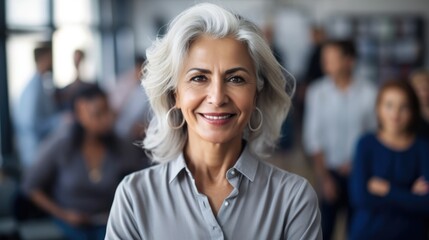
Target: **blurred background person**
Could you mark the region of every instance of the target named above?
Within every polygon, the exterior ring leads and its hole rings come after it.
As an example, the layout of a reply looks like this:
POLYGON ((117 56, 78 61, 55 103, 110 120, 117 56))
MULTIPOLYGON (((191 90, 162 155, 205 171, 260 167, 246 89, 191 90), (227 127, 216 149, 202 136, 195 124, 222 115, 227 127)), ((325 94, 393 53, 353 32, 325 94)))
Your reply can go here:
POLYGON ((312 47, 306 66, 307 68, 304 74, 304 81, 306 85, 310 85, 313 82, 320 79, 324 74, 322 67, 321 58, 322 47, 324 42, 326 41, 326 35, 325 31, 323 27, 314 25, 310 30, 310 35, 311 39, 312 47))
POLYGON ((62 109, 70 110, 73 96, 81 89, 89 86, 93 84, 91 83, 85 82, 82 78, 81 69, 82 63, 85 59, 85 54, 84 50, 76 49, 73 54, 73 65, 75 69, 75 72, 76 76, 73 82, 72 82, 63 88, 59 90, 58 95, 62 109))
POLYGON ((417 133, 418 128, 419 114, 418 100, 410 86, 404 81, 389 81, 382 86, 379 92, 376 105, 379 127, 377 132, 364 135, 360 140, 357 146, 351 178, 350 194, 354 209, 354 213, 349 236, 351 240, 365 239, 369 240, 382 239, 400 240, 404 239, 423 240, 428 239, 426 221, 429 216, 429 142, 419 137, 417 133))
POLYGON ((57 127, 60 121, 59 113, 55 96, 55 88, 52 77, 52 52, 51 43, 44 43, 34 49, 34 58, 36 65, 36 72, 26 86, 23 91, 18 101, 18 105, 15 109, 14 119, 17 141, 17 147, 19 154, 21 164, 24 169, 29 167, 33 162, 39 146, 42 141, 57 127))
POLYGON ((317 179, 318 179, 322 216, 322 226, 324 239, 330 240, 336 220, 337 213, 341 210, 347 209, 350 215, 347 187, 352 157, 352 150, 355 142, 362 133, 375 128, 374 105, 376 91, 374 87, 364 79, 355 78, 353 74, 355 59, 355 50, 352 42, 340 40, 331 40, 324 43, 322 50, 322 64, 326 76, 316 82, 309 87, 306 97, 305 116, 303 134, 304 145, 313 162, 317 179))
POLYGON ((148 98, 145 91, 141 85, 142 70, 146 59, 144 56, 136 56, 134 66, 120 77, 114 86, 109 89, 109 98, 112 108, 116 115, 115 125, 114 128, 116 133, 122 138, 128 140, 142 140, 144 137, 144 130, 148 125, 151 114, 148 98))
POLYGON ((311 43, 312 44, 308 59, 305 66, 306 67, 302 81, 299 81, 296 89, 296 93, 294 101, 295 109, 295 118, 297 123, 299 123, 299 129, 302 129, 302 124, 304 109, 305 100, 305 96, 308 86, 315 81, 321 79, 324 75, 321 62, 321 58, 322 46, 326 39, 326 35, 324 30, 321 26, 317 26, 313 25, 309 31, 311 43))
POLYGON ((145 166, 145 162, 137 160, 131 156, 135 150, 122 143, 115 136, 112 129, 113 125, 113 115, 106 95, 98 86, 89 86, 78 91, 73 102, 73 114, 75 121, 67 136, 56 141, 51 141, 46 144, 38 156, 36 163, 25 177, 23 185, 25 191, 35 204, 48 213, 55 219, 55 223, 61 228, 68 239, 104 239, 106 223, 116 187, 123 177, 132 171, 141 169, 145 166))
POLYGON ((418 133, 424 137, 429 138, 429 71, 425 69, 421 69, 414 72, 411 76, 410 81, 411 79, 411 84, 415 91, 419 100, 421 117, 420 126, 418 133))

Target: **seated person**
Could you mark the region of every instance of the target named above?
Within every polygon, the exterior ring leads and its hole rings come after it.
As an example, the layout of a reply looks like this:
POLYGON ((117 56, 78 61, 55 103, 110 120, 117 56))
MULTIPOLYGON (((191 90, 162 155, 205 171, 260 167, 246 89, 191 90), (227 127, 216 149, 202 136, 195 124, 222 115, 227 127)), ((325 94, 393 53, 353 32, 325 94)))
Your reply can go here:
POLYGON ((68 239, 104 239, 108 214, 113 200, 116 187, 125 175, 135 170, 143 169, 145 162, 136 160, 131 154, 135 151, 141 151, 130 143, 129 146, 122 144, 112 131, 113 119, 106 95, 98 86, 91 86, 78 92, 74 98, 72 108, 74 122, 68 134, 59 139, 47 142, 38 154, 36 162, 24 177, 24 191, 34 203, 53 217, 55 222, 63 231, 68 239))

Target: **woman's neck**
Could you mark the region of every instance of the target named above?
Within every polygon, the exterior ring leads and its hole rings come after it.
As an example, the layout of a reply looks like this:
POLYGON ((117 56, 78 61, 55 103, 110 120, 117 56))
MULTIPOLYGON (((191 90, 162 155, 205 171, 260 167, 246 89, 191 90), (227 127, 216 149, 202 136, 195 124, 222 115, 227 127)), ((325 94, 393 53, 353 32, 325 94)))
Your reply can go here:
POLYGON ((406 131, 394 131, 380 130, 378 134, 379 139, 388 146, 394 149, 401 150, 408 148, 412 143, 414 141, 415 135, 406 131))
POLYGON ((99 137, 98 136, 94 134, 86 133, 84 136, 82 144, 82 146, 92 148, 96 147, 97 148, 103 148, 104 146, 102 142, 101 142, 99 137))
POLYGON ((196 179, 203 177, 210 181, 216 182, 220 180, 225 180, 226 173, 235 163, 241 154, 242 148, 242 139, 239 137, 227 143, 213 143, 202 140, 196 136, 190 134, 188 138, 188 142, 185 147, 184 155, 190 170, 196 179))

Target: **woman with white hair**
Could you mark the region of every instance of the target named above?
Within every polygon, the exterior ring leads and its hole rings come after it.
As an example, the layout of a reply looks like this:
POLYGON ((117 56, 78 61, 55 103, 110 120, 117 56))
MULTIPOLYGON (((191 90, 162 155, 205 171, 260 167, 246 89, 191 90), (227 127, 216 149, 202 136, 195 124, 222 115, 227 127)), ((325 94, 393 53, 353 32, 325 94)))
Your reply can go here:
POLYGON ((147 52, 147 60, 142 81, 153 109, 154 116, 148 128, 143 146, 158 165, 127 176, 118 187, 108 222, 106 239, 321 239, 320 218, 316 194, 306 180, 301 177, 274 167, 260 160, 268 156, 279 136, 281 126, 290 106, 290 95, 284 90, 294 84, 292 78, 287 78, 264 40, 260 31, 254 24, 218 6, 206 3, 197 5, 183 12, 171 22, 167 33, 162 39, 158 39, 147 52))

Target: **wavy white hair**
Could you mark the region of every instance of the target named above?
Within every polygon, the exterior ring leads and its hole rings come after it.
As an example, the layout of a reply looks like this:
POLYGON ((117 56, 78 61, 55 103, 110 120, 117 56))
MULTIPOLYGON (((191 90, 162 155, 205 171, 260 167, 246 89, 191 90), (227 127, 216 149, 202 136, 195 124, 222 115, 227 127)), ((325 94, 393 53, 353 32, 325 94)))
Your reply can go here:
MULTIPOLYGON (((257 94, 256 105, 261 111, 263 115, 263 124, 259 131, 253 132, 246 128, 243 136, 248 142, 252 153, 262 158, 267 157, 276 144, 280 134, 281 126, 288 113, 291 103, 291 96, 294 90, 295 84, 294 78, 284 70, 274 57, 270 48, 264 39, 260 30, 256 25, 231 12, 213 4, 203 3, 194 6, 181 13, 169 25, 168 30, 165 36, 156 40, 150 48, 146 50, 147 60, 143 72, 142 84, 146 91, 154 114, 147 130, 143 145, 154 162, 166 162, 175 158, 181 153, 187 140, 186 124, 182 129, 170 129, 166 116, 169 109, 176 105, 174 96, 178 83, 178 78, 182 65, 190 46, 195 39, 202 35, 207 35, 217 38, 232 37, 246 44, 255 66, 257 77, 257 94)), ((170 122, 178 126, 183 120, 183 115, 170 114, 170 122)), ((250 121, 252 126, 257 126, 259 120, 253 120, 252 116, 250 121)))

